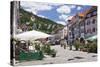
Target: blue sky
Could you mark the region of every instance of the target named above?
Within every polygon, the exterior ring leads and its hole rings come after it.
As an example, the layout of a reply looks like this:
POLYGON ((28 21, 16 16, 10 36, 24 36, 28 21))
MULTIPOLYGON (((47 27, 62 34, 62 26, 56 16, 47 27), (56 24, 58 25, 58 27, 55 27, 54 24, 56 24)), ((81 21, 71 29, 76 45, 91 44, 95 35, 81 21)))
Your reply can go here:
POLYGON ((85 10, 90 8, 92 6, 82 5, 75 5, 67 4, 53 3, 47 3, 39 2, 25 1, 21 1, 21 7, 25 9, 25 10, 33 13, 41 17, 47 18, 52 20, 56 22, 57 23, 65 25, 68 19, 72 18, 74 15, 80 12, 86 11, 85 10))

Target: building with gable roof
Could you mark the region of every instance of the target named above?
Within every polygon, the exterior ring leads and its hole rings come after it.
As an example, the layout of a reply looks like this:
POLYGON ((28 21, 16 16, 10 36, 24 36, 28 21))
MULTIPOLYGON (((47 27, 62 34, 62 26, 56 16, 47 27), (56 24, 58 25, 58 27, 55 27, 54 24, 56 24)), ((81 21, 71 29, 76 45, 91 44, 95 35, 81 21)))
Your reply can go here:
POLYGON ((92 6, 90 9, 83 11, 85 12, 79 13, 77 14, 70 19, 68 21, 67 25, 68 29, 67 27, 68 31, 67 32, 68 34, 67 33, 68 40, 68 44, 72 44, 75 39, 78 38, 87 38, 92 36, 97 35, 97 7, 96 6, 92 6))

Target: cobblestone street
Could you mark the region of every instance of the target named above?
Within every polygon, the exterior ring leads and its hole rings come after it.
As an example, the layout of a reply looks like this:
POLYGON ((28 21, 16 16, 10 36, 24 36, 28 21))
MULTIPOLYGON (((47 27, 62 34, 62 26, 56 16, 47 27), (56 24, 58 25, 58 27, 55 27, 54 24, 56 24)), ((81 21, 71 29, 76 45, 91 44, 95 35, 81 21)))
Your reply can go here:
POLYGON ((38 65, 51 64, 56 64, 60 63, 58 64, 63 63, 71 63, 84 62, 97 61, 97 54, 93 53, 89 53, 80 51, 76 51, 70 50, 67 48, 68 49, 63 49, 63 47, 61 47, 58 45, 54 46, 51 47, 57 51, 57 56, 54 58, 51 57, 46 55, 44 59, 42 60, 41 60, 27 61, 15 64, 17 65, 15 66, 22 66, 33 65, 37 65, 40 64, 38 65))

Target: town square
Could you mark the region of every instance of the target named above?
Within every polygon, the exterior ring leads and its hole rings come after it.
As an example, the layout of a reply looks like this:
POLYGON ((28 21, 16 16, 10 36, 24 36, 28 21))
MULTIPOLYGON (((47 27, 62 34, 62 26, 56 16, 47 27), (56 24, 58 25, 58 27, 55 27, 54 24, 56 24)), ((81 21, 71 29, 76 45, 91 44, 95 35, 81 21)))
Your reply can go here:
POLYGON ((10 47, 11 53, 11 65, 20 66, 39 65, 52 64, 71 63, 86 62, 90 62, 97 61, 97 56, 98 58, 97 51, 97 40, 98 42, 97 33, 97 6, 91 5, 84 5, 70 4, 52 3, 33 2, 27 1, 12 1, 11 4, 11 43, 10 47))

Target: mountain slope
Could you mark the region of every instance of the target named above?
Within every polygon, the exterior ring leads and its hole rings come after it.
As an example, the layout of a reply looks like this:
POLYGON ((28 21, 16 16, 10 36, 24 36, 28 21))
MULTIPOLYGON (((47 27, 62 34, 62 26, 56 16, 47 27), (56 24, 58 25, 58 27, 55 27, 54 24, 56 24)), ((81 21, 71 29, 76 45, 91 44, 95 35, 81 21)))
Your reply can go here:
POLYGON ((20 20, 19 24, 21 25, 22 24, 27 24, 28 21, 29 25, 27 26, 31 28, 27 30, 32 30, 33 29, 47 33, 50 33, 55 32, 53 31, 60 27, 64 27, 62 26, 64 25, 58 24, 55 22, 49 19, 40 17, 31 13, 24 10, 25 9, 20 8, 20 20))

